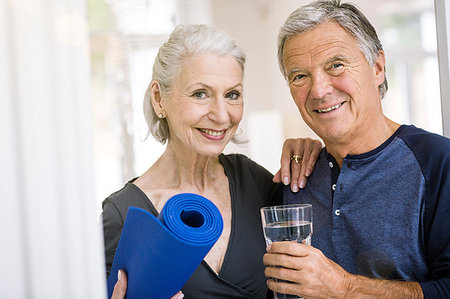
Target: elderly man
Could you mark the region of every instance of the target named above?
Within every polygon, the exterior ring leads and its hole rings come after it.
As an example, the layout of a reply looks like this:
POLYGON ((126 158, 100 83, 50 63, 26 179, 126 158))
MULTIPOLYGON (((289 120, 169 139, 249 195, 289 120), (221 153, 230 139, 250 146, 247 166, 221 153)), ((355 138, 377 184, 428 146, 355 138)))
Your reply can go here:
POLYGON ((326 144, 306 187, 294 194, 286 187, 284 197, 285 203, 311 203, 314 211, 314 232, 311 246, 289 242, 273 243, 264 257, 269 288, 277 292, 313 298, 326 297, 435 298, 450 297, 450 140, 409 125, 400 125, 383 115, 381 101, 387 89, 385 74, 385 55, 375 30, 363 14, 354 5, 334 1, 316 1, 293 12, 282 27, 279 36, 278 55, 280 68, 289 85, 291 93, 303 119, 326 144))

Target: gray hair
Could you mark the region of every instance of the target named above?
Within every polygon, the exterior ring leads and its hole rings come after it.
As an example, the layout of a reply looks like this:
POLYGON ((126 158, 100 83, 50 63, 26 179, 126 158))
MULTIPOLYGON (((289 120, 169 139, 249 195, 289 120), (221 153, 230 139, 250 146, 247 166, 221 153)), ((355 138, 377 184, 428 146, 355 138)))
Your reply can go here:
MULTIPOLYGON (((356 38, 359 47, 369 64, 372 65, 376 62, 380 50, 383 50, 381 43, 374 28, 368 20, 356 6, 350 3, 341 3, 341 0, 318 0, 299 8, 291 13, 280 30, 278 37, 278 61, 280 69, 286 79, 286 71, 284 67, 283 54, 285 44, 288 39, 296 35, 310 30, 328 21, 333 21, 339 24, 349 33, 356 38)), ((388 88, 387 80, 385 74, 384 81, 379 87, 380 98, 383 98, 388 88)))
MULTIPOLYGON (((162 97, 167 97, 171 95, 175 83, 180 73, 184 61, 188 58, 200 53, 214 53, 220 55, 230 55, 234 57, 243 71, 246 58, 243 50, 238 47, 237 42, 224 32, 209 26, 201 24, 195 25, 178 25, 171 34, 168 40, 160 47, 153 66, 153 72, 152 79, 158 83, 160 92, 162 97)), ((167 121, 165 118, 160 119, 156 114, 151 103, 151 91, 149 85, 145 94, 144 101, 144 114, 149 130, 149 134, 153 135, 155 139, 163 144, 169 139, 169 129, 167 121)))

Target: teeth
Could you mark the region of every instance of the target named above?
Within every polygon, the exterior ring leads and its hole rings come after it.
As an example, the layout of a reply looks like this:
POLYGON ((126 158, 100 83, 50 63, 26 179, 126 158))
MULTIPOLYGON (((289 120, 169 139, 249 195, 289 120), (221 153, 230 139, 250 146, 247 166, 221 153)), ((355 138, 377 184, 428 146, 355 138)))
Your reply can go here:
POLYGON ((201 131, 209 135, 215 136, 219 136, 223 135, 225 131, 216 131, 205 129, 198 129, 201 131))
POLYGON ((338 104, 334 106, 330 107, 326 109, 320 110, 322 109, 315 110, 318 111, 320 113, 326 113, 334 110, 340 107, 343 103, 339 104, 338 104))

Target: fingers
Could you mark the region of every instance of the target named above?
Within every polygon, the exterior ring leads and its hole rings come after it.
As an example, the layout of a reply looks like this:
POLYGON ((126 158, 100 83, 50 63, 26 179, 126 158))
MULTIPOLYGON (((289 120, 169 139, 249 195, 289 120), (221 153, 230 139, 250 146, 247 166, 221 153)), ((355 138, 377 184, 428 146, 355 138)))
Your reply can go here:
POLYGON ((304 293, 303 293, 301 289, 301 285, 293 283, 281 281, 274 280, 270 278, 267 282, 267 286, 272 290, 277 293, 282 294, 287 294, 294 295, 302 297, 306 297, 304 293))
MULTIPOLYGON (((303 139, 298 139, 298 142, 303 144, 302 148, 304 152, 300 152, 303 158, 301 162, 300 169, 299 173, 296 172, 291 174, 291 182, 297 182, 298 188, 304 188, 306 185, 307 179, 311 174, 319 155, 322 148, 322 144, 319 140, 315 140, 310 138, 303 139)), ((301 149, 301 147, 298 148, 301 149)))
POLYGON ((282 242, 273 242, 269 248, 268 246, 269 252, 269 254, 283 254, 295 256, 304 256, 308 255, 311 251, 315 250, 319 250, 309 245, 304 244, 291 241, 284 241, 282 242))
POLYGON ((269 279, 267 283, 269 288, 275 292, 282 293, 293 294, 309 298, 325 298, 332 294, 339 294, 346 295, 348 291, 351 275, 340 266, 325 256, 320 250, 308 245, 290 242, 275 242, 270 245, 269 252, 263 256, 263 260, 266 267, 265 272, 265 276, 274 279, 269 279))
MULTIPOLYGON (((267 266, 266 270, 270 268, 279 267, 283 267, 284 269, 288 268, 289 269, 299 269, 299 262, 300 262, 298 257, 285 254, 265 254, 263 257, 263 263, 267 266)), ((268 275, 265 276, 271 277, 280 278, 280 276, 272 276, 272 274, 268 275)), ((284 275, 282 279, 286 279, 284 275)), ((277 269, 279 268, 274 268, 277 269)))
POLYGON ((305 176, 308 177, 310 176, 312 172, 316 162, 323 147, 322 143, 318 140, 315 140, 311 139, 312 141, 310 145, 311 149, 309 153, 308 154, 308 158, 304 157, 303 161, 306 166, 305 169, 305 176))
MULTIPOLYGON (((298 184, 299 188, 303 188, 306 186, 306 182, 307 178, 306 173, 308 162, 310 160, 313 147, 313 140, 308 138, 305 140, 303 156, 302 160, 300 165, 301 165, 298 177, 298 184)), ((294 175, 292 177, 294 180, 294 175)))
POLYGON ((307 177, 311 175, 315 164, 322 148, 322 144, 319 140, 315 140, 310 138, 299 138, 295 139, 287 139, 283 145, 281 161, 281 167, 272 180, 275 182, 282 182, 286 185, 291 184, 291 190, 294 192, 298 192, 299 188, 304 188, 306 185, 307 177), (293 155, 301 158, 292 159, 293 155))
POLYGON ((280 183, 281 181, 281 170, 277 170, 279 171, 274 175, 273 180, 274 183, 280 183))
POLYGON ((281 161, 280 159, 281 164, 280 173, 281 181, 282 181, 284 185, 288 185, 291 181, 291 177, 290 173, 291 169, 291 158, 298 146, 296 144, 297 139, 286 139, 283 145, 282 152, 281 161))
POLYGON ((180 291, 178 293, 171 297, 171 299, 180 299, 184 298, 184 294, 180 291))
POLYGON ((303 158, 298 159, 300 160, 292 160, 291 163, 291 190, 294 192, 298 192, 300 184, 301 167, 303 158))
POLYGON ((115 285, 111 299, 121 299, 125 298, 127 287, 127 276, 125 272, 126 271, 120 270, 118 272, 118 280, 115 285))
MULTIPOLYGON (((125 272, 126 271, 120 270, 118 272, 118 280, 115 285, 111 299, 124 299, 126 294, 127 286, 127 276, 125 272)), ((184 294, 180 291, 178 293, 171 297, 171 299, 180 299, 184 298, 184 294)))
POLYGON ((301 282, 302 276, 302 271, 279 267, 266 267, 265 271, 265 275, 267 278, 271 278, 277 280, 287 281, 297 283, 301 282))

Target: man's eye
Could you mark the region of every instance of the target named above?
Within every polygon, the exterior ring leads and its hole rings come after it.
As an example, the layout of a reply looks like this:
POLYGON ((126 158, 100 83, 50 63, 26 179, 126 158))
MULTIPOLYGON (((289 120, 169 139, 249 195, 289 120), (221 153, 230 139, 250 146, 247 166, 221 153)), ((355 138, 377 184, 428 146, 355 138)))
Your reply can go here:
POLYGON ((236 91, 234 91, 227 93, 225 96, 226 98, 233 99, 235 100, 240 98, 240 93, 236 91))
POLYGON ((329 66, 328 73, 332 76, 338 76, 344 73, 345 69, 345 65, 343 63, 339 62, 334 62, 329 66))
POLYGON ((294 76, 293 75, 291 82, 295 82, 295 81, 303 79, 303 78, 306 76, 302 74, 298 74, 294 76))
POLYGON ((191 96, 197 98, 206 98, 207 96, 206 92, 204 91, 197 91, 193 92, 191 96))

